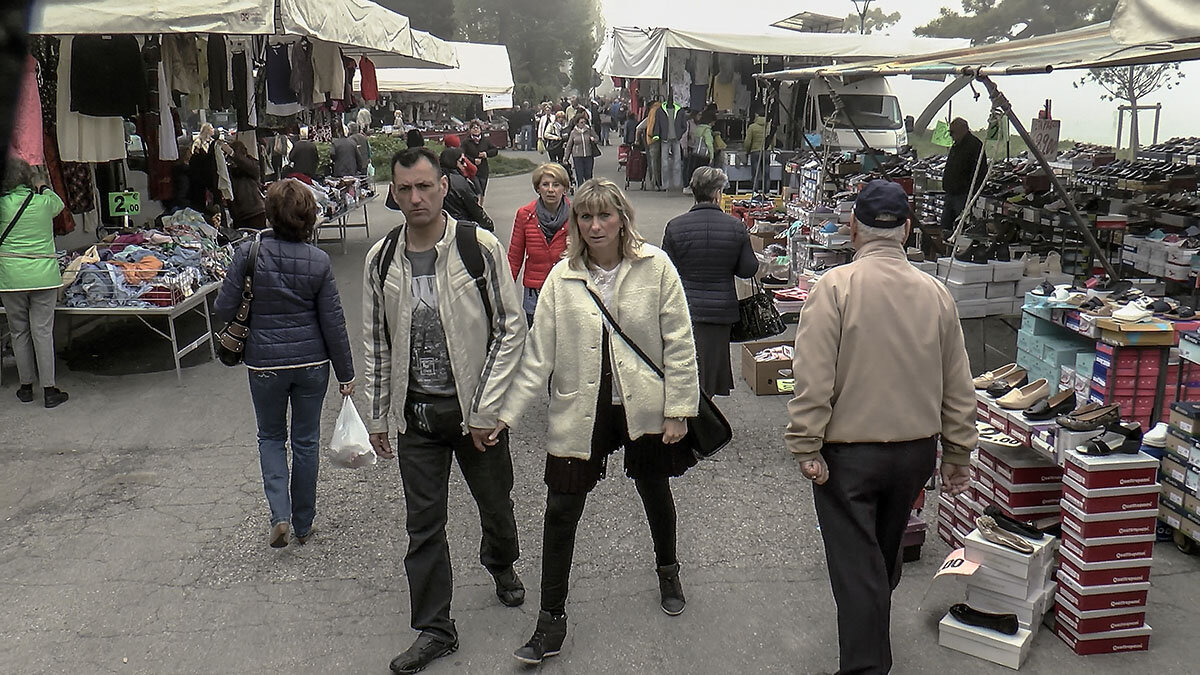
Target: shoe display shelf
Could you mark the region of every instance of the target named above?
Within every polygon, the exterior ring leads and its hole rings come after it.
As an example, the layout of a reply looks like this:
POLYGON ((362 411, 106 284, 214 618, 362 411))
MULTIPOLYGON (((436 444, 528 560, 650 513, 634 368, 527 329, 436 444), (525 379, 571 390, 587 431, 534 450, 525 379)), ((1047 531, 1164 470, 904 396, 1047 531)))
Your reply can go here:
POLYGON ((1176 546, 1185 553, 1200 553, 1200 435, 1200 405, 1192 403, 1173 403, 1170 408, 1168 433, 1160 462, 1159 479, 1162 485, 1158 519, 1171 528, 1171 536, 1176 546))
POLYGON ((1147 596, 1159 511, 1159 461, 1145 453, 1092 456, 1072 450, 1065 454, 1063 482, 1061 556, 1053 631, 1078 655, 1114 653, 1147 650, 1152 629, 1145 621, 1147 596))

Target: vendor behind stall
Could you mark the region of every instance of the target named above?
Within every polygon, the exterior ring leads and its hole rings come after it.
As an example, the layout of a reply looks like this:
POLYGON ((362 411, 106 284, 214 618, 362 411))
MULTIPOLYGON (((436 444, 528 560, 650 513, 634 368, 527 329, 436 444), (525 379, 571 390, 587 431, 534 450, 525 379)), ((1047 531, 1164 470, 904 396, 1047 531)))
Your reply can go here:
POLYGON ((983 182, 986 172, 986 156, 984 152, 982 141, 971 133, 968 123, 962 118, 955 118, 950 125, 950 134, 954 142, 950 150, 943 176, 943 185, 946 195, 940 224, 945 231, 952 231, 966 204, 968 195, 973 186, 977 187, 983 182))

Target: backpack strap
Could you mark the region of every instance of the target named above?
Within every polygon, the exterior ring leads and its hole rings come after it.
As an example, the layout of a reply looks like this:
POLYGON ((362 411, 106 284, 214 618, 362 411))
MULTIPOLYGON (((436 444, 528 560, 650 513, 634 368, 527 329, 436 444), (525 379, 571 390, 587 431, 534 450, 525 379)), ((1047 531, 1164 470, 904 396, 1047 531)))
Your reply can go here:
MULTIPOLYGON (((380 296, 383 297, 386 277, 394 259, 397 248, 402 226, 396 226, 385 237, 385 243, 381 249, 376 262, 379 274, 380 296)), ((392 343, 390 330, 385 309, 383 313, 384 329, 384 337, 390 350, 392 343)))

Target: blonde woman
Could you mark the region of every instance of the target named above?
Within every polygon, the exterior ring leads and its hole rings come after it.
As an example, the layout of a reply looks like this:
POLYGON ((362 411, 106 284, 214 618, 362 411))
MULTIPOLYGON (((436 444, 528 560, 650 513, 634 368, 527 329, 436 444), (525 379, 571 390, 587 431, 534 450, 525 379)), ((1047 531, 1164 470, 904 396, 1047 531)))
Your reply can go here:
POLYGON ((672 616, 682 613, 685 604, 676 554, 676 512, 669 480, 681 475, 697 461, 679 442, 687 433, 687 419, 696 416, 699 402, 697 363, 689 314, 680 278, 665 252, 645 242, 636 229, 633 208, 615 183, 602 178, 589 180, 578 189, 571 205, 567 256, 552 268, 543 286, 521 370, 510 389, 500 416, 501 426, 514 424, 550 379, 549 429, 545 478, 548 488, 541 583, 541 609, 533 637, 513 655, 524 663, 537 663, 559 652, 566 633, 566 597, 575 537, 587 495, 604 475, 608 456, 622 446, 625 450, 625 473, 634 480, 646 512, 655 551, 663 611, 672 616), (663 369, 665 377, 658 377, 602 317, 600 302, 627 335, 663 369))

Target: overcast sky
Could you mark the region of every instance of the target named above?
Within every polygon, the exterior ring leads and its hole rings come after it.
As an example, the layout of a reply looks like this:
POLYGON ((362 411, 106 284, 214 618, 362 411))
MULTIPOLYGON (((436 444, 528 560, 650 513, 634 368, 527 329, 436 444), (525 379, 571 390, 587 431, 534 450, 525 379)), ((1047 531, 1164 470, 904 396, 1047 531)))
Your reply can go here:
MULTIPOLYGON (((1062 137, 1112 145, 1116 139, 1118 103, 1102 100, 1103 89, 1090 83, 1076 89, 1072 83, 1079 81, 1086 71, 1062 71, 1044 75, 1012 76, 996 79, 1023 120, 1033 119, 1046 98, 1052 99, 1054 117, 1063 120, 1062 137)), ((851 0, 735 0, 600 0, 606 19, 610 24, 646 24, 695 26, 697 21, 710 21, 717 31, 724 13, 735 11, 742 15, 762 16, 764 26, 799 11, 812 11, 824 14, 848 14, 855 10, 851 0)), ((1160 140, 1175 136, 1200 136, 1196 113, 1200 97, 1200 64, 1183 64, 1184 80, 1172 90, 1160 90, 1142 103, 1163 103, 1160 140)), ((958 10, 962 4, 938 0, 876 0, 871 5, 890 13, 900 11, 901 22, 888 32, 910 36, 913 29, 936 17, 943 6, 958 10)), ((899 97, 905 114, 919 115, 926 105, 942 88, 938 82, 915 82, 906 76, 891 78, 891 85, 899 97)), ((977 103, 969 88, 952 98, 954 115, 966 117, 973 127, 985 126, 989 107, 987 98, 981 87, 977 87, 982 95, 977 103)), ((1153 114, 1145 111, 1142 115, 1142 144, 1150 144, 1153 114)))

